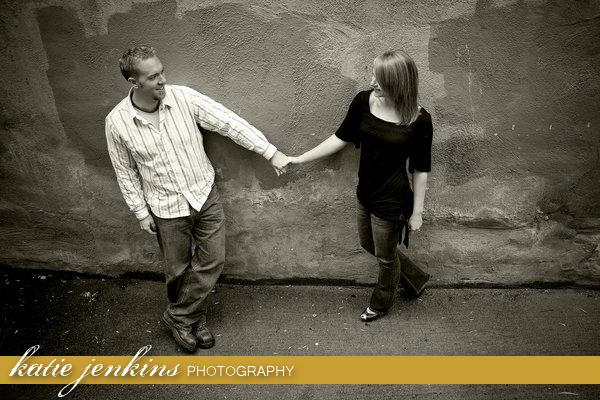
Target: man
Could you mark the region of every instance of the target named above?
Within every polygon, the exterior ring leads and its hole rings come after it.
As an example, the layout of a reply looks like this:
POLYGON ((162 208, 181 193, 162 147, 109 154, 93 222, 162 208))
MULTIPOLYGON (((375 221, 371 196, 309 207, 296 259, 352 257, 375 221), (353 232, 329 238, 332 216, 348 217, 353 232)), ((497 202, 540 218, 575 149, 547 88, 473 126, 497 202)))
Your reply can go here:
POLYGON ((170 303, 162 318, 179 345, 190 353, 197 348, 211 348, 214 344, 214 337, 206 326, 207 297, 213 288, 223 268, 225 256, 224 214, 217 189, 214 183, 214 170, 204 151, 202 135, 197 125, 230 138, 238 144, 270 160, 278 175, 283 172, 287 157, 270 144, 263 134, 243 119, 213 100, 187 87, 167 85, 163 66, 152 47, 141 46, 128 49, 120 60, 121 73, 132 86, 128 95, 106 116, 106 134, 108 149, 120 188, 127 204, 138 220, 142 230, 156 235, 165 260, 167 292, 170 303))

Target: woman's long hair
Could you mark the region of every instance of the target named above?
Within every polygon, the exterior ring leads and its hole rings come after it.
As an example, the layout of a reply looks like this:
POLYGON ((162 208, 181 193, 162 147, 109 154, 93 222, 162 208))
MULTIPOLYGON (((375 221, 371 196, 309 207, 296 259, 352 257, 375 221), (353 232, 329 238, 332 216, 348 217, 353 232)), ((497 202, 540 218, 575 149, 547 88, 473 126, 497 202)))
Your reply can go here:
POLYGON ((374 59, 374 73, 378 84, 388 97, 392 100, 397 111, 400 117, 400 124, 408 125, 416 120, 419 112, 418 107, 418 73, 416 65, 411 57, 403 51, 399 50, 395 50, 386 52, 374 59))

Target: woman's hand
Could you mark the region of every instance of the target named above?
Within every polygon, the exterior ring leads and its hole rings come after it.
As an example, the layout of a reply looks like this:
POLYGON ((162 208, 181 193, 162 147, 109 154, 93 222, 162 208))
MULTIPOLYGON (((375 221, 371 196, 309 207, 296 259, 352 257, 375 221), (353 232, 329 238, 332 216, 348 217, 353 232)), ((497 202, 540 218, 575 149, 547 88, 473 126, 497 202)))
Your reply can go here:
POLYGON ((422 225, 422 214, 412 214, 410 218, 409 217, 408 225, 409 231, 419 231, 422 225))

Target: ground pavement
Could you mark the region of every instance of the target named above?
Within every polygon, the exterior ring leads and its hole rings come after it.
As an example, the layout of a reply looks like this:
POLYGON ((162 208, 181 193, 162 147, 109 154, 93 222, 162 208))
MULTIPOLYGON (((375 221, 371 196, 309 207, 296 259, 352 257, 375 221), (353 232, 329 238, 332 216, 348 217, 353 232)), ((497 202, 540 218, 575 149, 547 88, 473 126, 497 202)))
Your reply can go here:
MULTIPOLYGON (((371 289, 367 287, 284 285, 218 284, 213 294, 208 324, 216 337, 216 347, 190 354, 180 349, 159 319, 167 303, 164 284, 158 281, 137 279, 104 279, 64 273, 5 269, 0 273, 2 314, 0 337, 0 355, 20 356, 32 345, 40 345, 40 355, 62 356, 89 355, 110 355, 133 356, 142 346, 152 345, 151 354, 157 356, 173 355, 193 357, 210 356, 319 356, 494 355, 600 355, 600 291, 587 289, 499 289, 429 288, 418 298, 407 298, 400 292, 395 306, 387 316, 371 323, 364 323, 359 320, 360 313, 367 304, 371 289)), ((80 385, 66 398, 77 399, 125 399, 143 397, 150 399, 378 399, 395 398, 418 399, 600 399, 599 385, 191 385, 80 385)), ((0 389, 1 399, 55 399, 62 385, 2 385, 0 389)), ((398 374, 412 366, 398 364, 398 374)), ((366 378, 377 371, 364 371, 366 378)))

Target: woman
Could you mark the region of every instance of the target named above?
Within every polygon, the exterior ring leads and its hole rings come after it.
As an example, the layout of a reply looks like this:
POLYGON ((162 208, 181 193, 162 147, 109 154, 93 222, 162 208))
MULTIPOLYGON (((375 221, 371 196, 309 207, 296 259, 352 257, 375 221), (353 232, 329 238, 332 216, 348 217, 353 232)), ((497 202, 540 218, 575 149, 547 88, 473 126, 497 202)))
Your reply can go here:
POLYGON ((430 114, 417 104, 418 90, 418 72, 414 62, 404 51, 391 51, 375 58, 371 90, 358 93, 350 106, 346 117, 337 131, 323 142, 311 150, 297 157, 289 157, 290 164, 301 164, 327 156, 339 151, 349 142, 361 149, 357 188, 358 206, 358 227, 361 246, 377 258, 379 265, 379 276, 368 306, 361 315, 361 321, 371 321, 385 314, 393 304, 399 280, 416 294, 420 293, 429 277, 402 254, 402 273, 397 251, 398 244, 405 231, 404 244, 408 247, 408 234, 419 230, 422 224, 422 214, 428 173, 431 168, 432 123, 430 114), (407 158, 409 171, 412 175, 412 189, 406 169, 407 158))

